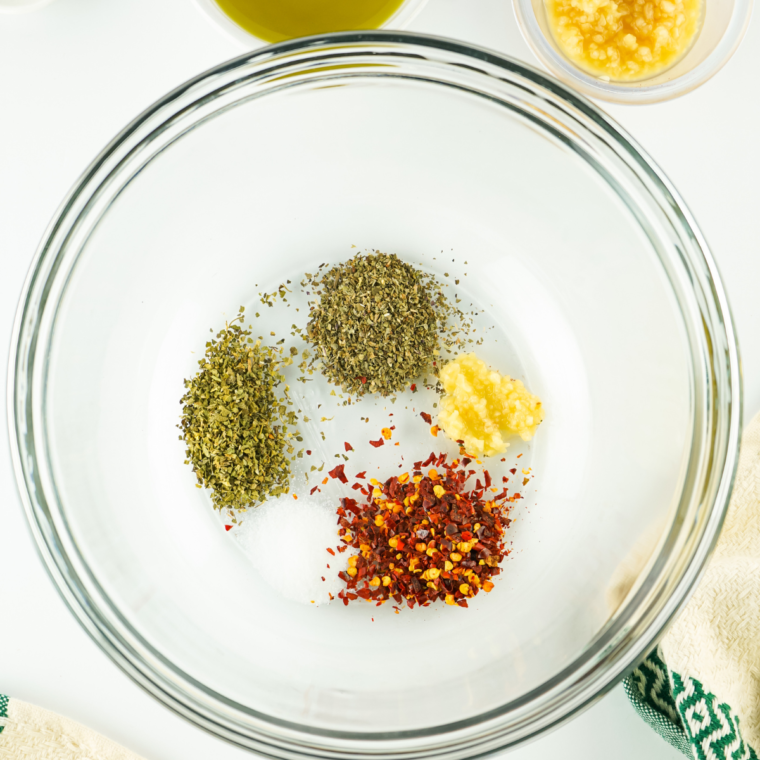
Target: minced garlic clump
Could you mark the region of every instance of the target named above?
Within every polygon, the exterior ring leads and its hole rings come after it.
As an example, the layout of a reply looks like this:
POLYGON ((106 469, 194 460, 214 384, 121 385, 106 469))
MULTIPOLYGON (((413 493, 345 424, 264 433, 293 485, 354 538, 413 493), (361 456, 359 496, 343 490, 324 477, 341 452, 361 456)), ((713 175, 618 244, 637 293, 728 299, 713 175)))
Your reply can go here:
POLYGON ((452 440, 462 440, 467 454, 478 456, 491 456, 506 451, 507 445, 502 436, 502 432, 519 435, 523 440, 530 440, 543 419, 543 409, 539 398, 528 392, 523 383, 492 370, 473 353, 460 356, 449 362, 441 369, 440 380, 446 394, 441 401, 437 424, 452 440))
POLYGON ((546 0, 549 22, 556 40, 564 53, 576 64, 596 75, 616 80, 636 80, 657 74, 670 66, 687 51, 700 29, 703 0, 546 0))

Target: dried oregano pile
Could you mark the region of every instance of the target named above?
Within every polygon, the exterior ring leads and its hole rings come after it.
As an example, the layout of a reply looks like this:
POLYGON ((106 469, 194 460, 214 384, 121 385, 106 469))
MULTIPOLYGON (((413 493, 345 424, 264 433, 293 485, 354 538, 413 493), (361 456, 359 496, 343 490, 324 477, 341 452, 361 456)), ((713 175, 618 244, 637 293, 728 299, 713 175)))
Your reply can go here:
POLYGON ((211 488, 211 498, 216 507, 241 509, 258 503, 269 497, 288 492, 293 446, 290 440, 298 434, 288 430, 297 423, 295 413, 287 410, 290 403, 285 385, 282 399, 277 397, 276 388, 285 381, 279 369, 291 363, 291 358, 283 356, 281 348, 268 347, 253 339, 251 331, 243 328, 242 306, 239 316, 218 333, 215 340, 207 341, 205 357, 199 361, 199 372, 185 383, 186 392, 180 402, 183 407, 180 438, 187 444, 186 457, 198 479, 198 487, 211 488))
POLYGON ((449 304, 435 278, 400 260, 396 255, 376 252, 358 255, 315 276, 308 275, 302 286, 309 286, 319 299, 311 309, 305 338, 316 349, 311 361, 330 381, 348 393, 361 396, 367 393, 377 393, 386 396, 402 391, 414 379, 430 373, 437 374, 436 359, 442 344, 448 346, 459 341, 455 338, 462 324, 447 325, 447 318, 456 315, 459 323, 466 322, 463 314, 449 304))
MULTIPOLYGON (((291 335, 302 335, 316 351, 303 351, 299 368, 311 375, 317 368, 329 381, 356 397, 375 392, 385 397, 404 390, 414 379, 438 375, 438 358, 442 347, 451 349, 473 341, 468 336, 472 321, 448 302, 435 278, 389 254, 375 252, 355 257, 315 275, 307 273, 301 285, 318 300, 312 302, 305 333, 294 323, 291 335)), ((299 353, 293 346, 285 356, 281 339, 274 348, 254 339, 250 329, 243 329, 243 306, 238 316, 208 342, 196 376, 185 381, 186 394, 182 397, 181 438, 186 444, 186 464, 192 465, 200 487, 210 488, 212 501, 217 508, 243 509, 289 491, 291 463, 296 456, 292 440, 303 441, 295 428, 297 421, 282 371, 299 353)), ((275 293, 262 295, 262 302, 272 307, 277 300, 287 301, 288 285, 282 285, 275 293)))

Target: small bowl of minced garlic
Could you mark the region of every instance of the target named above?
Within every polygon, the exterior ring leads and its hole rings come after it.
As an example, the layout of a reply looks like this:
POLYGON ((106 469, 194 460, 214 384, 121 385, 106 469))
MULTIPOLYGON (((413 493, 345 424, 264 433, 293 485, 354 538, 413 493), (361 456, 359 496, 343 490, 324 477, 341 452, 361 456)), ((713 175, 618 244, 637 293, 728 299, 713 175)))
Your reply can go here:
POLYGON ((598 99, 622 103, 650 103, 672 99, 695 89, 717 73, 738 48, 750 20, 752 0, 512 0, 523 36, 541 63, 553 74, 582 93, 598 99))

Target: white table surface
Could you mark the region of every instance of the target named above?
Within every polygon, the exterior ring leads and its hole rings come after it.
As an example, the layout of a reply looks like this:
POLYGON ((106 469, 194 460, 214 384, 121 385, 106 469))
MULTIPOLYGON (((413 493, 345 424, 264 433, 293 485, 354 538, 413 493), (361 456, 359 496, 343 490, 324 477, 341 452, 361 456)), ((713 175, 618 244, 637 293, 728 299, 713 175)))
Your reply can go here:
MULTIPOLYGON (((191 0, 58 0, 44 9, 20 16, 0 15, 0 354, 7 356, 13 316, 22 284, 39 239, 65 193, 100 149, 135 115, 185 79, 244 51, 206 20, 191 0)), ((169 711, 129 680, 90 640, 64 606, 36 554, 16 492, 6 435, 0 435, 0 692, 70 716, 152 760, 241 760, 252 755, 214 738, 169 711)), ((760 251, 757 232, 760 213, 760 26, 755 22, 729 66, 699 90, 669 104, 607 108, 667 172, 689 204, 713 248, 731 300, 743 354, 745 379, 745 421, 760 409, 760 251)), ((511 754, 515 760, 599 758, 664 760, 681 756, 639 721, 619 686, 574 721, 511 754)), ((535 63, 516 26, 509 0, 431 0, 412 26, 412 30, 461 38, 535 63)))

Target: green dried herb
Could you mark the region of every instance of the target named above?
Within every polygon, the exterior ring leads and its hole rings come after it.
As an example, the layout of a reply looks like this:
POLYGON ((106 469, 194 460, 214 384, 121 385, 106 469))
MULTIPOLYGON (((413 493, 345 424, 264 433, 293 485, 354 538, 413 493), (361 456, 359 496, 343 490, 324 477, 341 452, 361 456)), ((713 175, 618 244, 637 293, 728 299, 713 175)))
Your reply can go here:
POLYGON ((281 350, 262 345, 260 340, 254 341, 250 330, 243 329, 243 307, 239 315, 206 344, 206 355, 199 363, 200 371, 192 378, 183 382, 187 391, 182 398, 181 438, 187 445, 186 455, 198 480, 198 487, 210 488, 214 507, 242 509, 288 491, 293 450, 288 424, 295 425, 296 415, 286 407, 291 403, 285 386, 284 398, 278 398, 275 390, 284 380, 279 368, 293 360, 281 357, 281 350))
POLYGON ((374 391, 386 396, 402 391, 413 379, 430 371, 436 374, 436 359, 441 347, 441 337, 445 346, 460 342, 445 339, 447 318, 455 314, 463 318, 461 312, 450 306, 435 278, 402 261, 395 255, 376 252, 359 255, 320 274, 307 276, 302 286, 310 286, 319 300, 312 306, 305 338, 316 350, 309 366, 319 367, 328 380, 350 394, 363 395, 374 391))

